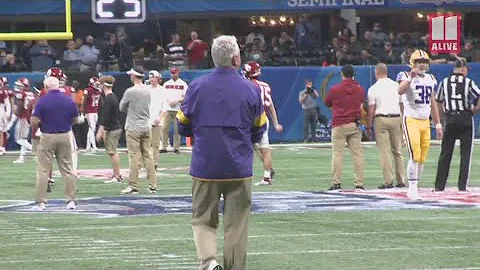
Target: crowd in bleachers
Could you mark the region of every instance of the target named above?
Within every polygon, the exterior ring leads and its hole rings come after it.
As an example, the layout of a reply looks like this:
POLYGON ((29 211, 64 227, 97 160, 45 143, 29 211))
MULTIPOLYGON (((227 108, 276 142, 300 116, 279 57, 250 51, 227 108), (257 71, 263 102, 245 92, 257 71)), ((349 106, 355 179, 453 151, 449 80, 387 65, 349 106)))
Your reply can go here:
MULTIPOLYGON (((192 31, 188 40, 175 33, 171 35, 171 39, 164 47, 155 40, 147 38, 135 45, 128 38, 128 34, 121 28, 115 33, 107 33, 102 37, 89 36, 65 42, 63 53, 50 45, 48 41, 26 41, 17 46, 15 55, 8 43, 0 41, 0 72, 44 71, 55 65, 60 66, 68 72, 126 71, 135 65, 141 65, 148 69, 164 69, 174 66, 184 69, 197 69, 212 68, 212 63, 209 50, 210 42, 200 37, 196 31, 192 31)), ((392 64, 407 64, 410 55, 416 47, 427 51, 428 43, 428 35, 417 32, 400 33, 386 32, 380 23, 375 23, 372 29, 363 33, 358 37, 346 28, 328 42, 322 41, 301 17, 291 34, 282 30, 278 36, 264 37, 261 27, 255 27, 252 32, 245 36, 236 35, 245 61, 254 60, 265 66, 322 66, 352 64, 357 65, 371 65, 381 62, 392 64)), ((464 57, 469 62, 480 61, 479 56, 475 47, 477 39, 465 39, 462 43, 462 55, 448 54, 430 55, 434 63, 447 63, 455 61, 459 57, 464 57)))

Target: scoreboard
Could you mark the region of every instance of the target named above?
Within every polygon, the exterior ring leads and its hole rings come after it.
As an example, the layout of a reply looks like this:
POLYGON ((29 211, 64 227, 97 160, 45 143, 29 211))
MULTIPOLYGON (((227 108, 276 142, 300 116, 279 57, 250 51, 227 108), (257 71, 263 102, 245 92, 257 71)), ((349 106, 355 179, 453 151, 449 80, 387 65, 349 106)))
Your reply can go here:
POLYGON ((96 23, 141 23, 145 21, 146 17, 146 0, 91 0, 91 10, 92 20, 96 23))

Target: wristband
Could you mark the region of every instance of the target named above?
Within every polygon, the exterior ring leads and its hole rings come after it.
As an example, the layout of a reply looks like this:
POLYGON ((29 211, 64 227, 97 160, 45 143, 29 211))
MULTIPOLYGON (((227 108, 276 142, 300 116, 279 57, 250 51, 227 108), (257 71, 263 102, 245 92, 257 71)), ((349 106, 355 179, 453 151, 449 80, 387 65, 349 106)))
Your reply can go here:
POLYGON ((440 123, 438 123, 435 125, 436 129, 442 129, 442 124, 440 123))

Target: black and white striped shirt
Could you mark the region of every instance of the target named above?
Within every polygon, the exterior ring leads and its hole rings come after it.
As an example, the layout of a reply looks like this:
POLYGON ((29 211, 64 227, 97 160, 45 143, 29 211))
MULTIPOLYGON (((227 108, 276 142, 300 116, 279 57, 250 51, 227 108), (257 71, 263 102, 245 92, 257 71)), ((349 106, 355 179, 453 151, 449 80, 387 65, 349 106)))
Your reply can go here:
POLYGON ((474 81, 467 77, 461 74, 454 73, 441 81, 438 87, 436 95, 436 100, 443 103, 444 112, 449 113, 457 112, 470 111, 470 104, 477 101, 480 96, 480 90, 474 81))

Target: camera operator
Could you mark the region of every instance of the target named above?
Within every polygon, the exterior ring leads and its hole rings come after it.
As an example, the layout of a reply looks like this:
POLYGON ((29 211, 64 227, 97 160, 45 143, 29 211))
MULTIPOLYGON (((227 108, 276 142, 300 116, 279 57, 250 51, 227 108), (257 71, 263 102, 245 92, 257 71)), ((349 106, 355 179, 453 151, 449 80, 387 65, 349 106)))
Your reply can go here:
POLYGON ((305 79, 305 86, 306 88, 299 93, 299 101, 301 105, 304 112, 304 142, 310 142, 315 141, 316 122, 317 118, 316 100, 319 96, 318 92, 313 88, 313 84, 311 79, 305 79), (310 135, 308 134, 310 129, 310 135))

